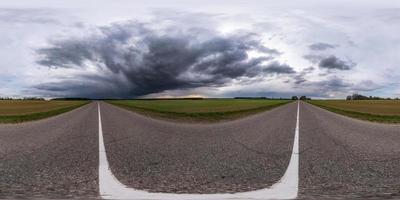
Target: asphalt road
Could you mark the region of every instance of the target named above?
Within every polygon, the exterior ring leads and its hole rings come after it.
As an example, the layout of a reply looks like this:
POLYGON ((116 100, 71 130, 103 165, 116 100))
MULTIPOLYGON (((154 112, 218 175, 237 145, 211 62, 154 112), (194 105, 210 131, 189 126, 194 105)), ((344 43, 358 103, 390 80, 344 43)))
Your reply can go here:
POLYGON ((309 198, 312 196, 319 198, 326 196, 347 197, 360 197, 365 198, 369 197, 386 198, 396 196, 400 198, 400 125, 387 125, 361 121, 329 112, 306 103, 301 103, 300 114, 300 194, 309 198))
POLYGON ((124 184, 135 188, 158 192, 191 193, 205 193, 228 192, 248 191, 267 187, 278 181, 283 175, 288 165, 292 149, 294 131, 296 122, 296 104, 292 104, 250 117, 225 123, 209 125, 199 124, 181 124, 150 119, 126 110, 102 102, 102 117, 105 145, 109 162, 114 175, 124 184))
MULTIPOLYGON (((100 103, 102 112, 102 125, 108 160, 112 171, 119 181, 133 188, 162 192, 187 193, 207 193, 248 191, 267 187, 279 180, 285 171, 291 155, 296 118, 296 103, 288 104, 263 113, 234 121, 217 124, 182 124, 151 119, 105 103, 100 103)), ((385 125, 360 121, 341 116, 304 103, 300 103, 300 169, 299 198, 304 199, 314 198, 387 197, 400 196, 400 125, 385 125)), ((48 119, 14 125, 0 125, 0 198, 22 198, 26 197, 47 198, 98 198, 98 131, 97 104, 93 103, 70 112, 48 119)))
POLYGON ((67 113, 47 119, 34 122, 12 125, 0 125, 0 199, 13 198, 70 198, 74 197, 89 198, 98 196, 98 132, 97 105, 93 103, 67 113))

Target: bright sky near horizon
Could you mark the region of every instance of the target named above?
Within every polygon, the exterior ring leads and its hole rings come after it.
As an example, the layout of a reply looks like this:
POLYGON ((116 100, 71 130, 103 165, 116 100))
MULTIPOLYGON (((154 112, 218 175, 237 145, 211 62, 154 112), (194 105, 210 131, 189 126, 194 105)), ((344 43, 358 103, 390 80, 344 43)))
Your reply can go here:
POLYGON ((175 0, 166 2, 161 0, 137 1, 120 0, 116 1, 40 0, 1 0, 0 5, 0 97, 21 97, 26 96, 112 98, 203 96, 210 97, 258 96, 277 97, 288 97, 292 95, 305 95, 317 98, 341 98, 355 92, 367 95, 387 97, 400 97, 400 1, 347 1, 287 0, 279 1, 263 0, 233 1, 211 0, 193 1, 175 0))

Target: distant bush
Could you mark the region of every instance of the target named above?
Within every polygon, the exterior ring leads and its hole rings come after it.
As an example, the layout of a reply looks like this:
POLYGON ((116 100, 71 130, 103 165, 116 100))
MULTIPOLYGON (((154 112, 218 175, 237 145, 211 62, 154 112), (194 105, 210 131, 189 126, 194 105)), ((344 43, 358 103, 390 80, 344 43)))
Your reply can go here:
POLYGON ((78 101, 87 100, 91 100, 87 98, 54 98, 50 100, 80 100, 78 101))
POLYGON ((23 100, 38 100, 43 101, 46 99, 39 97, 24 97, 23 100))
POLYGON ((30 97, 18 98, 4 97, 0 97, 0 100, 38 100, 43 101, 46 99, 39 97, 30 97))
POLYGON ((269 99, 271 98, 261 97, 234 97, 234 99, 269 99))
POLYGON ((311 98, 305 96, 301 96, 300 99, 301 100, 311 100, 311 98))
MULTIPOLYGON (((391 100, 391 98, 383 98, 375 96, 366 96, 355 93, 346 97, 346 100, 391 100)), ((396 99, 398 99, 397 97, 396 99)))

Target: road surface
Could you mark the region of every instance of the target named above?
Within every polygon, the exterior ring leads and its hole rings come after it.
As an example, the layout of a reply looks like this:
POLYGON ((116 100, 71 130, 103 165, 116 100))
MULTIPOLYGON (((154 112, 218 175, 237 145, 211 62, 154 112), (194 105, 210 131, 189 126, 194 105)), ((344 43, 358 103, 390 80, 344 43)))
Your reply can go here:
POLYGON ((19 124, 5 125, 0 125, 0 198, 22 198, 26 197, 45 198, 97 197, 98 193, 98 132, 97 107, 93 102, 70 112, 50 118, 38 121, 19 124))
POLYGON ((302 103, 300 116, 300 194, 319 197, 320 195, 325 196, 339 196, 346 195, 349 199, 351 196, 374 197, 389 197, 396 194, 400 198, 400 125, 387 125, 361 121, 329 112, 306 103, 302 103))
MULTIPOLYGON (((111 170, 120 182, 132 188, 148 190, 154 192, 189 193, 243 192, 269 187, 279 180, 285 172, 291 155, 295 129, 297 103, 291 103, 269 111, 238 120, 216 124, 181 124, 153 119, 101 102, 100 104, 105 147, 111 170)), ((305 103, 300 103, 300 129, 299 199, 316 198, 383 197, 400 196, 400 125, 385 125, 355 120, 335 114, 305 103)), ((0 125, 0 198, 21 198, 25 197, 48 198, 99 198, 98 173, 99 167, 98 104, 94 102, 76 110, 51 118, 38 121, 12 125, 0 125)))

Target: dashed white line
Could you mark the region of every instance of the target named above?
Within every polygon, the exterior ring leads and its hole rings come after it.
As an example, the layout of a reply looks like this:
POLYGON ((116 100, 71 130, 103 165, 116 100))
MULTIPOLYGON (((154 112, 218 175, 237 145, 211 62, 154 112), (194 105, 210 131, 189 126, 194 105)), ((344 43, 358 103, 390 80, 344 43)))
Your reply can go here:
POLYGON ((282 178, 275 184, 268 188, 253 191, 236 193, 201 194, 185 194, 163 193, 154 193, 127 187, 117 180, 117 179, 113 174, 109 166, 104 143, 101 116, 100 104, 98 103, 99 136, 99 184, 100 196, 105 199, 113 199, 158 200, 181 200, 185 199, 202 200, 212 200, 243 199, 262 199, 266 200, 273 199, 293 199, 297 197, 299 180, 299 101, 297 104, 297 115, 294 141, 291 158, 287 169, 282 178))

